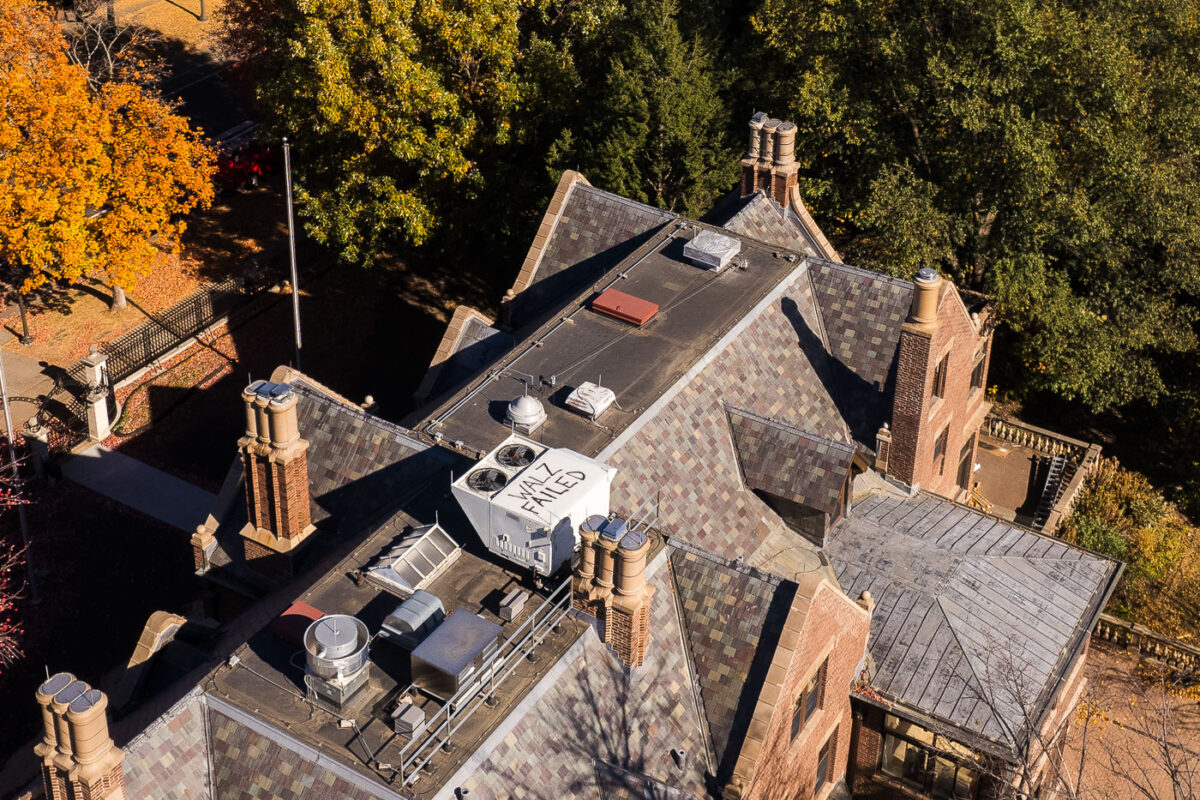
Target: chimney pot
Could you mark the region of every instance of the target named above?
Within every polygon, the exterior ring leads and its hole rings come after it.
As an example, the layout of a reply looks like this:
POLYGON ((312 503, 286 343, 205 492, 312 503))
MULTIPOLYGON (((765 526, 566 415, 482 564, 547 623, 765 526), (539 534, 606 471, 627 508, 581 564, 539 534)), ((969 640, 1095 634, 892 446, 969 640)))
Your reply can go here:
POLYGON ((760 146, 760 150, 758 159, 760 164, 771 164, 773 160, 775 151, 776 131, 780 121, 773 118, 765 121, 761 129, 760 146))
POLYGON ((298 402, 298 395, 288 386, 285 392, 272 397, 266 408, 270 419, 270 441, 273 448, 280 449, 288 447, 300 438, 296 409, 298 402))
POLYGON ((757 112, 751 118, 749 122, 750 133, 749 142, 749 146, 746 158, 753 160, 758 160, 760 156, 762 140, 762 130, 764 123, 768 120, 768 115, 763 112, 757 112))
POLYGON ((53 748, 57 741, 56 716, 52 706, 55 696, 61 691, 76 680, 72 673, 60 672, 49 678, 38 687, 35 696, 36 700, 42 708, 44 731, 44 742, 49 748, 53 748))
POLYGON ((776 147, 774 155, 774 162, 776 166, 787 166, 795 162, 795 138, 797 127, 794 123, 785 121, 778 124, 776 132, 776 147))
POLYGON ((269 446, 270 442, 270 425, 267 407, 270 401, 269 398, 257 393, 253 401, 256 417, 256 429, 257 433, 256 440, 260 445, 269 446))
POLYGON ((618 546, 619 569, 617 570, 615 587, 617 594, 626 597, 641 594, 646 582, 645 574, 649 540, 643 531, 631 531, 623 536, 618 546))
POLYGON ((926 267, 919 270, 914 283, 915 287, 910 315, 911 321, 921 325, 936 325, 942 279, 935 270, 926 267))
POLYGON ((577 570, 577 574, 579 578, 590 583, 595 576, 596 558, 596 551, 594 546, 599 536, 599 531, 606 520, 603 516, 593 515, 584 522, 580 529, 581 548, 579 565, 577 570))
POLYGON ((121 771, 123 752, 115 747, 109 733, 107 714, 108 699, 104 693, 95 689, 89 689, 78 696, 70 703, 65 715, 70 731, 75 764, 69 775, 72 791, 70 796, 93 798, 97 800, 123 798, 121 771))
POLYGON ((257 413, 255 407, 256 392, 255 389, 258 384, 252 384, 243 390, 242 396, 245 407, 246 422, 245 435, 248 439, 255 440, 258 434, 257 413))

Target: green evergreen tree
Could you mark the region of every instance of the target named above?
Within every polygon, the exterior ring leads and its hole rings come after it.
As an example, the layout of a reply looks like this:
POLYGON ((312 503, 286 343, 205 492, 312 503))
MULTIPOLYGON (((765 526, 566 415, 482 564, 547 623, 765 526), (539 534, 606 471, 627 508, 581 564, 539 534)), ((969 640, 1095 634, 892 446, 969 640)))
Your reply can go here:
POLYGON ((1138 5, 1116 0, 913 0, 765 0, 754 20, 777 71, 763 85, 781 101, 771 112, 798 122, 797 152, 807 178, 802 187, 819 219, 851 262, 908 276, 917 265, 936 266, 963 286, 988 291, 1000 301, 1014 357, 998 364, 1012 377, 1100 410, 1171 392, 1172 359, 1197 350, 1196 299, 1200 294, 1200 8, 1196 0, 1163 0, 1138 5))
POLYGON ((581 102, 575 121, 552 147, 549 158, 552 169, 578 167, 593 184, 627 197, 690 215, 702 214, 731 186, 737 175, 738 151, 729 134, 729 115, 718 93, 718 83, 706 45, 698 36, 687 41, 680 32, 678 0, 642 0, 631 5, 607 35, 594 41, 595 50, 581 54, 581 102))

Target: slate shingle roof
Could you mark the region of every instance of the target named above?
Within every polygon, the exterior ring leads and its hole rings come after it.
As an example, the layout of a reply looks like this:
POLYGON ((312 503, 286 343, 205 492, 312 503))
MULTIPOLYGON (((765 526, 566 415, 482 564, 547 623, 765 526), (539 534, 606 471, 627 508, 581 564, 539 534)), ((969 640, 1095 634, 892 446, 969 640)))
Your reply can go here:
POLYGON ((727 406, 730 427, 743 475, 749 486, 832 515, 836 513, 849 472, 854 450, 852 446, 811 434, 798 428, 727 406))
POLYGON ((737 562, 721 558, 680 542, 670 545, 670 564, 677 602, 699 687, 705 716, 718 763, 727 771, 739 752, 765 676, 796 591, 796 584, 737 562))
POLYGON ((763 193, 759 192, 742 199, 740 207, 724 223, 717 223, 729 230, 774 245, 812 256, 818 255, 817 251, 808 240, 794 214, 788 209, 782 209, 763 193))
POLYGON ((123 774, 127 798, 155 798, 159 800, 197 800, 211 797, 207 740, 205 735, 207 710, 200 691, 195 688, 124 746, 123 774))
POLYGON ((826 549, 847 595, 853 598, 870 589, 877 603, 871 621, 870 651, 877 671, 871 686, 890 699, 921 710, 1006 752, 1021 746, 1024 712, 1036 714, 1065 673, 1118 578, 1121 567, 1112 561, 924 493, 908 498, 877 494, 857 503, 852 516, 843 519, 826 539, 826 549), (1031 688, 1025 697, 1014 696, 1011 687, 1015 678, 1031 688))
POLYGON ((211 707, 201 689, 195 688, 124 747, 123 772, 127 797, 160 800, 293 800, 299 798, 344 798, 348 800, 372 800, 377 796, 351 784, 318 763, 305 759, 211 707))
POLYGON ((319 764, 302 757, 215 710, 209 709, 209 734, 212 750, 213 798, 223 800, 259 800, 266 797, 287 800, 309 797, 348 800, 374 800, 377 796, 351 784, 319 764))
POLYGON ((627 770, 599 761, 595 765, 596 772, 597 794, 598 800, 695 800, 695 795, 685 792, 649 778, 643 774, 627 770))
POLYGON ((532 283, 513 301, 513 326, 520 327, 536 318, 549 307, 574 296, 582 287, 613 267, 635 250, 677 215, 608 193, 581 182, 572 186, 557 223, 547 242, 532 283))
POLYGON ((629 514, 646 498, 655 496, 659 527, 724 557, 749 556, 761 543, 763 514, 774 516, 757 496, 743 487, 725 408, 727 404, 834 441, 851 442, 837 401, 824 347, 822 326, 807 273, 801 268, 755 315, 747 315, 735 337, 607 461, 619 470, 612 487, 613 506, 629 514))
POLYGON ((644 664, 630 674, 591 630, 578 641, 576 655, 565 657, 555 684, 528 709, 491 751, 480 755, 480 762, 463 784, 475 797, 539 800, 546 798, 610 798, 604 778, 615 769, 633 773, 670 786, 684 796, 706 797, 707 735, 694 698, 696 692, 684 647, 679 616, 672 598, 670 579, 664 556, 650 563, 648 582, 657 589, 651 607, 650 642, 644 664), (669 753, 672 748, 686 749, 690 757, 684 770, 677 769, 669 753), (597 772, 596 761, 610 765, 609 771, 597 772))
POLYGON ((489 324, 478 317, 472 316, 463 326, 454 344, 451 355, 443 362, 430 368, 432 380, 423 381, 419 392, 421 399, 439 396, 461 385, 477 375, 514 345, 515 340, 513 336, 489 324))
POLYGON ((300 434, 311 443, 307 453, 314 525, 332 516, 340 529, 353 531, 393 507, 401 497, 410 494, 438 470, 448 469, 451 461, 445 451, 422 444, 406 429, 360 410, 330 396, 301 376, 291 381, 299 394, 298 421, 300 434))
POLYGON ((809 269, 826 334, 834 372, 843 401, 844 417, 856 439, 874 449, 876 433, 883 422, 889 419, 894 387, 894 373, 902 324, 910 310, 913 287, 912 283, 838 264, 812 260, 809 269))

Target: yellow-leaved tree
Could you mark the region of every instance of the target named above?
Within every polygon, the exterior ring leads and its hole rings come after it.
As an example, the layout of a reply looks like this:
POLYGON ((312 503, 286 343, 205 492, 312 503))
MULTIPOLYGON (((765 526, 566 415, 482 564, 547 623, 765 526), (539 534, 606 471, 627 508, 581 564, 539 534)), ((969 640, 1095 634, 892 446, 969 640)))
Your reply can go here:
POLYGON ((68 60, 62 33, 47 6, 30 0, 0 0, 0 258, 16 276, 22 295, 50 281, 72 282, 89 273, 104 278, 114 289, 114 309, 124 306, 124 292, 151 268, 159 249, 175 250, 184 229, 183 214, 211 203, 214 155, 196 132, 164 102, 132 84, 108 83, 90 92, 86 72, 68 60))

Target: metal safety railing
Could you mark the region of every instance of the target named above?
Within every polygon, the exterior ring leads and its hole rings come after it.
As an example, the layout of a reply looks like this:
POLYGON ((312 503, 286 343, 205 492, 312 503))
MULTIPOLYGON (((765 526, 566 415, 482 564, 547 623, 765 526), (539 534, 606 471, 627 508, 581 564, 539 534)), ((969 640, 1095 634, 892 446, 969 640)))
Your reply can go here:
POLYGON ((569 575, 519 627, 501 644, 493 658, 478 671, 477 678, 454 695, 427 721, 424 735, 413 739, 400 750, 397 764, 389 766, 394 778, 398 775, 405 786, 412 783, 439 748, 449 746, 454 735, 483 704, 491 702, 495 692, 535 649, 567 616, 571 603, 571 580, 569 575))

